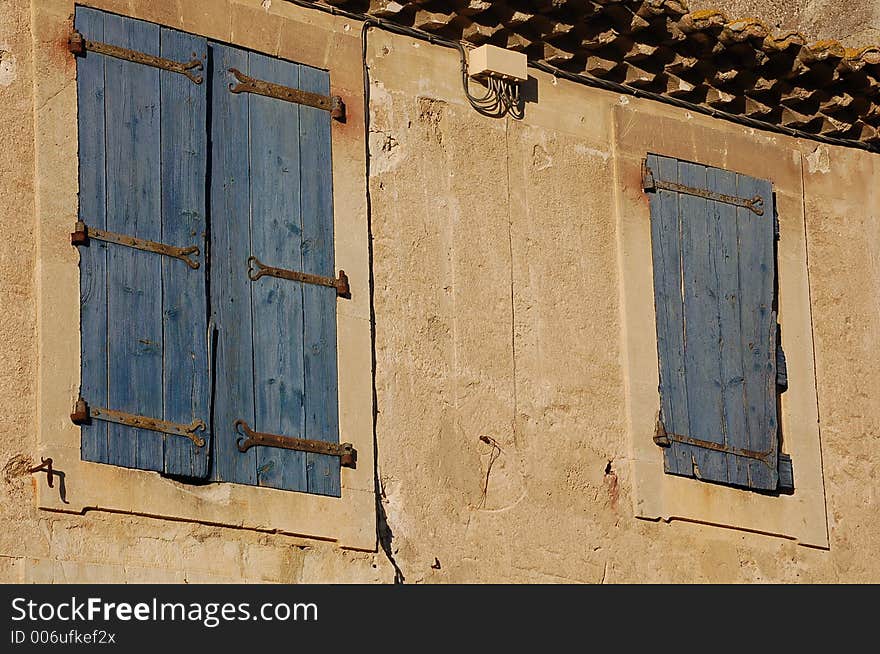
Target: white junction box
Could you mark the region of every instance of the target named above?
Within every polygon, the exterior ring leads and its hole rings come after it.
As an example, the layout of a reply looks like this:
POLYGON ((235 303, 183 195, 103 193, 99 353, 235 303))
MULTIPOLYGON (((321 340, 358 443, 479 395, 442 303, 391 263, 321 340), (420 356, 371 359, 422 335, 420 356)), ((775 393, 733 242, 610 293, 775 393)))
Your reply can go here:
POLYGON ((471 77, 482 79, 489 77, 494 77, 503 79, 523 81, 527 80, 527 58, 525 54, 508 50, 495 46, 486 44, 476 48, 470 51, 468 59, 468 73, 471 77))

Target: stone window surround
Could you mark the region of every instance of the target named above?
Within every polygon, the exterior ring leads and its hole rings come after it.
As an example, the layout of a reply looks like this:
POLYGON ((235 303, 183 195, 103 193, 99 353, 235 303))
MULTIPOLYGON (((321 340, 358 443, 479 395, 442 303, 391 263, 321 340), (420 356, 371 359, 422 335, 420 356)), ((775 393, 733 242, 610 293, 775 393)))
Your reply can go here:
POLYGON ((725 123, 641 100, 623 97, 614 112, 615 159, 624 362, 635 516, 647 519, 682 520, 723 526, 788 538, 806 546, 828 549, 829 545, 822 465, 807 256, 801 148, 798 140, 725 123), (664 474, 662 450, 652 440, 660 400, 654 305, 649 202, 641 187, 641 162, 649 152, 743 173, 772 181, 781 234, 778 243, 779 319, 787 359, 789 388, 781 397, 782 450, 793 457, 795 494, 775 496, 664 474))
POLYGON ((77 216, 78 169, 76 65, 66 46, 75 4, 72 0, 42 0, 33 7, 36 178, 38 383, 37 402, 38 456, 52 458, 54 469, 64 474, 50 489, 43 474, 36 478, 36 502, 40 509, 76 513, 99 510, 276 532, 337 542, 342 547, 371 551, 376 550, 371 337, 369 297, 368 233, 365 218, 361 67, 357 31, 346 28, 345 20, 283 4, 269 12, 256 0, 197 0, 142 3, 117 0, 87 0, 75 3, 136 18, 327 70, 331 68, 332 92, 344 96, 350 117, 345 124, 335 123, 332 131, 336 265, 349 273, 353 299, 339 301, 337 315, 341 435, 359 451, 357 469, 342 468, 342 498, 335 498, 228 483, 184 484, 150 472, 81 461, 79 429, 68 418, 80 385, 79 256, 68 240, 77 216))

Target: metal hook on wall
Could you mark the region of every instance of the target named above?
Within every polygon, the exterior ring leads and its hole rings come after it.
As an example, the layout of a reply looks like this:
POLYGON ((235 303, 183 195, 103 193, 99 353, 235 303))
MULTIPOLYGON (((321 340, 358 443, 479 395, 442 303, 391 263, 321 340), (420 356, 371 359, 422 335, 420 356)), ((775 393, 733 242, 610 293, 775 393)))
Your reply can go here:
POLYGON ((66 504, 69 503, 66 498, 66 490, 64 481, 65 477, 65 472, 53 469, 53 458, 41 458, 41 462, 39 465, 29 468, 28 471, 31 475, 41 472, 47 473, 47 481, 49 488, 54 488, 54 477, 58 477, 60 481, 59 486, 59 492, 62 502, 66 504))

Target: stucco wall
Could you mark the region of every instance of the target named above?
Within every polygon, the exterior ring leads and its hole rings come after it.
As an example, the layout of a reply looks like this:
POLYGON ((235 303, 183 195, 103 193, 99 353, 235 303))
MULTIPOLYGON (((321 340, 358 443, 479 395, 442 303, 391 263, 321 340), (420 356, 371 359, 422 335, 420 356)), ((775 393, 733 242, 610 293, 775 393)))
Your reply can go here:
MULTIPOLYGON (((37 311, 30 2, 14 0, 0 10, 0 81, 2 164, 0 219, 8 236, 1 243, 0 402, 0 489, 0 579, 11 581, 391 581, 396 564, 406 581, 606 581, 880 581, 878 499, 873 487, 880 464, 880 392, 870 380, 880 361, 880 229, 880 196, 873 181, 880 178, 880 156, 752 133, 737 126, 631 99, 630 108, 645 118, 674 115, 718 133, 718 142, 752 143, 731 157, 792 156, 803 170, 804 208, 830 549, 806 548, 784 537, 691 522, 653 522, 634 518, 630 428, 627 418, 618 204, 614 113, 622 98, 537 74, 538 102, 529 104, 525 121, 483 119, 466 104, 461 91, 457 52, 377 31, 370 31, 373 273, 375 277, 377 432, 380 503, 388 520, 378 552, 354 552, 317 540, 249 530, 97 511, 76 515, 35 509, 34 485, 47 483, 25 471, 41 453, 37 435, 37 311)), ((275 2, 232 0, 240 28, 252 20, 251 48, 281 20, 306 20, 348 36, 338 56, 359 58, 359 25, 275 2)), ((172 0, 138 3, 97 1, 93 3, 177 26, 182 6, 172 0)), ((336 183, 362 189, 364 179, 336 179, 336 183)), ((326 42, 302 46, 327 50, 326 42)), ((71 65, 59 54, 56 66, 71 65)))
MULTIPOLYGON (((11 235, 0 240, 0 308, 0 331, 6 344, 0 351, 0 402, 5 408, 0 414, 0 458, 3 468, 3 523, 25 525, 28 532, 37 527, 36 521, 28 522, 33 515, 30 482, 25 471, 35 445, 35 396, 36 362, 34 273, 35 255, 33 178, 34 170, 32 104, 32 68, 29 2, 13 2, 0 5, 0 140, 4 145, 0 151, 0 223, 11 235)), ((0 532, 0 562, 5 576, 11 576, 24 549, 19 545, 23 535, 4 527, 0 532)))
POLYGON ((782 31, 792 30, 800 32, 812 41, 834 39, 850 47, 859 47, 880 44, 880 3, 876 0, 860 0, 853 2, 840 2, 836 0, 810 0, 794 2, 786 0, 729 0, 725 2, 714 0, 689 0, 688 4, 692 10, 705 10, 712 9, 724 11, 731 19, 749 17, 759 18, 769 26, 782 31))

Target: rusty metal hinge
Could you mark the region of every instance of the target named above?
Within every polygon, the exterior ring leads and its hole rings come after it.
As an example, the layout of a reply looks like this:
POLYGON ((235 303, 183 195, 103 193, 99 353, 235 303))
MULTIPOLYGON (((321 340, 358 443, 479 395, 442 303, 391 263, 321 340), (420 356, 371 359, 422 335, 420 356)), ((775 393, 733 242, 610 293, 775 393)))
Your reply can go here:
POLYGON ((268 266, 259 261, 255 256, 250 256, 247 261, 248 265, 248 277, 252 282, 265 275, 289 280, 335 288, 338 297, 351 298, 349 280, 344 270, 340 270, 337 278, 316 275, 268 266))
POLYGON ((654 443, 661 447, 667 447, 671 445, 671 443, 659 414, 655 424, 655 433, 653 439, 654 443))
POLYGON ((351 443, 333 443, 258 432, 252 430, 244 420, 238 419, 233 425, 235 433, 244 435, 236 440, 239 451, 243 453, 255 446, 263 446, 335 456, 340 458, 340 463, 342 467, 356 468, 357 452, 351 443))
POLYGON ((197 448, 205 445, 205 440, 196 434, 197 431, 204 431, 206 426, 203 420, 197 419, 188 425, 171 422, 155 418, 147 417, 99 407, 90 407, 84 399, 80 397, 77 401, 73 412, 70 417, 72 422, 78 425, 87 424, 90 420, 94 419, 157 432, 182 436, 191 440, 197 448))
POLYGON ((90 238, 117 244, 144 251, 152 252, 179 259, 184 262, 192 269, 199 269, 200 262, 190 259, 189 255, 199 256, 200 250, 198 246, 191 246, 184 248, 173 246, 134 237, 106 231, 87 226, 83 221, 77 221, 75 231, 70 234, 71 244, 75 246, 86 245, 90 238))
POLYGON ((194 58, 188 62, 184 63, 105 43, 85 39, 81 33, 75 30, 70 34, 68 42, 69 51, 76 56, 85 56, 86 50, 140 64, 146 65, 184 75, 196 84, 201 84, 203 80, 202 75, 196 74, 192 70, 203 70, 203 63, 199 58, 194 58))
POLYGON ((238 79, 238 84, 229 83, 229 90, 233 93, 251 93, 304 105, 330 112, 331 118, 345 123, 345 105, 339 95, 329 96, 305 91, 253 78, 243 73, 236 68, 228 69, 238 79))
POLYGON ((643 160, 642 167, 643 189, 647 191, 653 191, 660 189, 682 193, 706 199, 730 204, 748 209, 760 216, 764 215, 763 198, 759 195, 749 199, 723 194, 709 190, 696 188, 672 182, 656 180, 650 167, 643 160))
POLYGON ((718 443, 697 439, 681 435, 668 433, 665 429, 662 421, 658 418, 655 429, 654 442, 661 447, 670 447, 672 442, 678 442, 683 444, 695 446, 741 457, 759 461, 769 466, 771 465, 769 461, 776 452, 775 448, 764 452, 725 446, 718 443))

